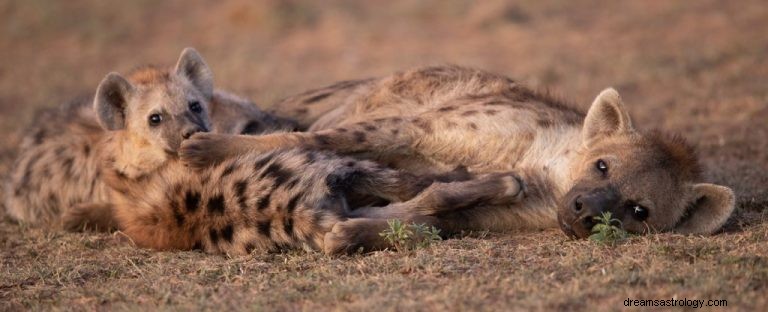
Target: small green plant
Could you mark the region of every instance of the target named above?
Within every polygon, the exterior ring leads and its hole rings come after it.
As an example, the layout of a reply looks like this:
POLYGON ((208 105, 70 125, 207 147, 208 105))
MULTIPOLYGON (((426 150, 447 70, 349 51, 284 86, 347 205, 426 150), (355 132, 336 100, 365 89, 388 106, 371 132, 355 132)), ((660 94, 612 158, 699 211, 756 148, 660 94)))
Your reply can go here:
POLYGON ((407 224, 397 219, 392 219, 387 221, 389 228, 378 234, 387 240, 397 251, 411 250, 419 248, 424 248, 429 246, 434 242, 442 240, 439 234, 441 231, 433 226, 428 226, 424 224, 407 224))
POLYGON ((628 238, 631 235, 623 229, 621 221, 612 217, 611 212, 603 212, 600 217, 595 217, 596 224, 592 229, 592 233, 589 237, 590 240, 602 244, 609 245, 607 244, 613 245, 620 241, 628 238))

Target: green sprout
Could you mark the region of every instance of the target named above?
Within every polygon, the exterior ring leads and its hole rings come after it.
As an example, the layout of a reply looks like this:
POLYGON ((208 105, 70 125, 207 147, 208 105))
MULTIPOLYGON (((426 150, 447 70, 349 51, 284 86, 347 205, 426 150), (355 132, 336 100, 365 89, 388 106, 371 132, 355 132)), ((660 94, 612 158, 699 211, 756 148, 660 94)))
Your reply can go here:
POLYGON ((434 242, 442 240, 439 234, 440 230, 433 226, 428 226, 424 224, 407 224, 397 219, 392 219, 387 221, 389 228, 378 234, 386 240, 398 251, 413 250, 419 248, 424 248, 429 246, 434 242))
POLYGON ((614 245, 617 243, 630 237, 629 233, 623 229, 623 226, 620 220, 613 218, 611 212, 604 212, 598 217, 594 217, 594 219, 597 223, 591 230, 592 234, 588 238, 595 242, 606 245, 614 245))

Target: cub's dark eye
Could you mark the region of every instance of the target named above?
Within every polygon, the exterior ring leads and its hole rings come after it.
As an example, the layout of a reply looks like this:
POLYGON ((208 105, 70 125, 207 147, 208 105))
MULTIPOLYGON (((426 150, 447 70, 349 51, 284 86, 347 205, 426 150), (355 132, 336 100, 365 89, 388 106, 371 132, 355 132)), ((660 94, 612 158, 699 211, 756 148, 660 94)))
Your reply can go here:
POLYGON ((189 108, 192 112, 197 113, 201 113, 202 111, 203 110, 201 105, 200 102, 196 101, 190 101, 189 104, 189 108))
POLYGON ((601 159, 599 159, 595 164, 597 170, 604 174, 606 174, 608 171, 608 167, 605 161, 601 159))
POLYGON ((633 204, 628 207, 632 210, 632 214, 635 219, 639 221, 645 221, 648 217, 649 213, 647 209, 647 208, 637 204, 633 204))
POLYGON ((153 114, 149 116, 149 125, 151 126, 155 126, 159 125, 162 121, 163 120, 162 115, 158 114, 153 114))

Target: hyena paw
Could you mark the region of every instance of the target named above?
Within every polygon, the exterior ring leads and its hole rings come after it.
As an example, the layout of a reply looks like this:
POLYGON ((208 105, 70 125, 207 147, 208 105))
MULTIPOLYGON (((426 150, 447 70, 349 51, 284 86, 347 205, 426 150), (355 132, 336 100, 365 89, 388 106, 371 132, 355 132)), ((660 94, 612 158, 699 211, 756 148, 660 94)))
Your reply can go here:
POLYGON ((369 251, 373 249, 377 249, 381 239, 377 231, 375 226, 371 226, 363 219, 358 220, 354 219, 338 222, 332 227, 331 231, 326 233, 324 237, 324 243, 323 250, 326 254, 333 255, 354 253, 360 251, 369 251))
POLYGON ((179 155, 182 161, 190 167, 199 169, 208 167, 214 164, 221 162, 229 156, 229 136, 220 134, 208 133, 197 133, 190 138, 183 141, 179 150, 179 155))
POLYGON ((489 178, 496 180, 501 187, 502 192, 500 195, 500 200, 504 203, 515 203, 519 202, 525 198, 527 191, 524 181, 519 175, 513 172, 507 172, 492 174, 489 178))

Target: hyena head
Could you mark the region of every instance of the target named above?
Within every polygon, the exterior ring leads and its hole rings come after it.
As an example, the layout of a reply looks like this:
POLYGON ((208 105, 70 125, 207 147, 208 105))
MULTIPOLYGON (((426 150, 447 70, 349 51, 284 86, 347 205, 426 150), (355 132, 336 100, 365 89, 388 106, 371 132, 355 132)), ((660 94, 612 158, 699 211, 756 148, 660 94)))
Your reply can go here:
POLYGON ((193 48, 186 48, 182 53, 174 69, 169 71, 152 67, 138 69, 126 78, 117 73, 110 73, 99 84, 94 101, 94 109, 103 128, 112 131, 124 131, 126 140, 130 145, 130 153, 135 154, 132 166, 162 162, 170 155, 175 155, 182 141, 197 132, 206 132, 210 130, 209 103, 213 96, 213 84, 212 73, 200 55, 193 48))
POLYGON ((657 131, 643 132, 635 130, 618 93, 612 89, 607 89, 596 98, 588 112, 583 125, 583 150, 571 171, 575 186, 563 197, 558 213, 558 220, 561 228, 566 234, 581 238, 589 236, 598 216, 605 212, 610 212, 614 218, 619 220, 624 229, 633 233, 644 233, 656 231, 671 231, 694 234, 709 234, 720 228, 734 210, 735 196, 731 188, 700 182, 700 168, 694 149, 680 137, 668 135, 657 131))

